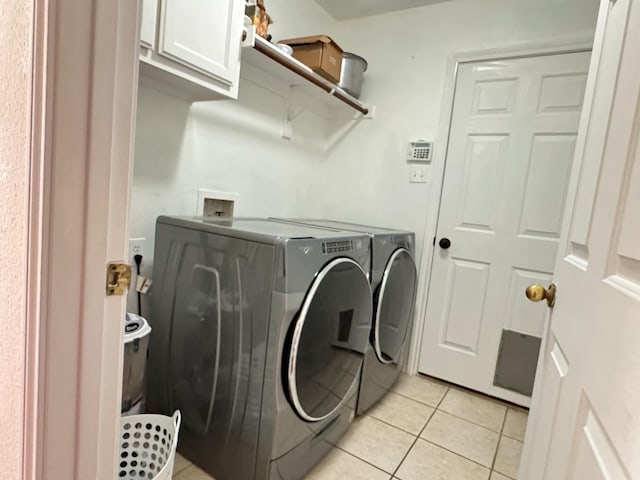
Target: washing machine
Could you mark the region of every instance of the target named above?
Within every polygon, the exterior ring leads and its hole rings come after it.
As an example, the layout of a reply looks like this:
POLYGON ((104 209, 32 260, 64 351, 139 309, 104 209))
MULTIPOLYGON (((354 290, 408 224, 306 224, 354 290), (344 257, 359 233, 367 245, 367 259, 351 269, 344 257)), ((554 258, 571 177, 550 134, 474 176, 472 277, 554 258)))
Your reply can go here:
POLYGON ((371 327, 372 295, 367 273, 370 268, 370 238, 363 233, 341 232, 262 219, 239 219, 159 217, 156 224, 153 305, 150 321, 154 332, 149 348, 148 412, 168 413, 181 409, 182 421, 178 451, 218 480, 274 479, 300 480, 332 447, 347 429, 354 416, 359 384, 371 327))
POLYGON ((330 229, 334 231, 365 233, 369 236, 371 245, 370 277, 374 301, 372 325, 369 344, 366 351, 357 404, 357 413, 362 415, 389 391, 399 377, 402 367, 406 361, 413 325, 415 300, 417 285, 417 271, 414 258, 415 252, 415 236, 413 232, 321 219, 276 219, 281 221, 330 229))

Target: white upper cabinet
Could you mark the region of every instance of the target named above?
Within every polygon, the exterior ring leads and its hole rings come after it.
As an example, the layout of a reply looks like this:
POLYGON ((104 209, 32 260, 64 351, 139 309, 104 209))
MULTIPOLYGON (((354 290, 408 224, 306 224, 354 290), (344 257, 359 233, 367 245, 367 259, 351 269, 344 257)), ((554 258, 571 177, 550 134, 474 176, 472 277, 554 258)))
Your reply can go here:
POLYGON ((143 0, 142 10, 141 41, 141 45, 148 48, 155 48, 156 31, 158 8, 158 0, 143 0))
POLYGON ((141 80, 151 81, 155 84, 162 83, 174 93, 189 100, 205 100, 223 97, 237 98, 240 69, 240 53, 242 38, 245 0, 238 0, 143 0, 143 14, 141 34, 141 80))
POLYGON ((159 53, 229 84, 238 78, 240 49, 243 21, 243 11, 237 7, 243 7, 245 2, 236 0, 190 0, 186 2, 182 0, 163 0, 162 5, 160 32, 159 53))

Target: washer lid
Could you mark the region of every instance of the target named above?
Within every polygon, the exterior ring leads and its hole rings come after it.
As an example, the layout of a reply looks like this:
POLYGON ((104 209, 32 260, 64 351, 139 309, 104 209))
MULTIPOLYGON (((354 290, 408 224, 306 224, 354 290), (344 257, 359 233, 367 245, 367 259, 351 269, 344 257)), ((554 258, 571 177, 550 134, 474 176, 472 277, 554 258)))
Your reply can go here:
POLYGON ((415 263, 409 251, 404 248, 399 248, 393 252, 388 261, 377 294, 373 341, 375 351, 379 361, 386 364, 399 363, 401 354, 409 333, 412 322, 417 284, 417 272, 415 263))
POLYGON ((372 299, 370 285, 366 274, 359 264, 352 259, 340 257, 333 260, 324 266, 316 276, 293 323, 283 361, 287 368, 287 384, 290 402, 299 416, 308 421, 317 421, 327 418, 339 408, 357 388, 361 368, 371 329, 372 299))

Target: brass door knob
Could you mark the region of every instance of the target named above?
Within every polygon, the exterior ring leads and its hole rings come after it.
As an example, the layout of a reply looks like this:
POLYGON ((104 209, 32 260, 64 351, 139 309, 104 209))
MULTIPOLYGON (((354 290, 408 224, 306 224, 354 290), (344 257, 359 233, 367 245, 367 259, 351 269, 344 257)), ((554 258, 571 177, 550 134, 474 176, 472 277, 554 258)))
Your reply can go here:
POLYGON ((526 295, 529 300, 533 302, 539 302, 545 300, 550 308, 554 306, 557 289, 557 287, 555 284, 551 284, 547 289, 539 285, 533 285, 529 286, 526 290, 526 295))

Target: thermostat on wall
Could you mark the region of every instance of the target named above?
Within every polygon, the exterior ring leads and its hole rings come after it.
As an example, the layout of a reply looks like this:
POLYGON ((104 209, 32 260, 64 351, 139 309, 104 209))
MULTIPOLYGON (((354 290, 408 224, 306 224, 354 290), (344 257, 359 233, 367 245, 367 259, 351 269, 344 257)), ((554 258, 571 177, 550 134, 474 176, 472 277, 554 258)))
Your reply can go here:
POLYGON ((419 141, 410 142, 408 148, 407 157, 407 161, 412 162, 430 163, 432 161, 433 147, 433 142, 431 141, 417 140, 419 141))

